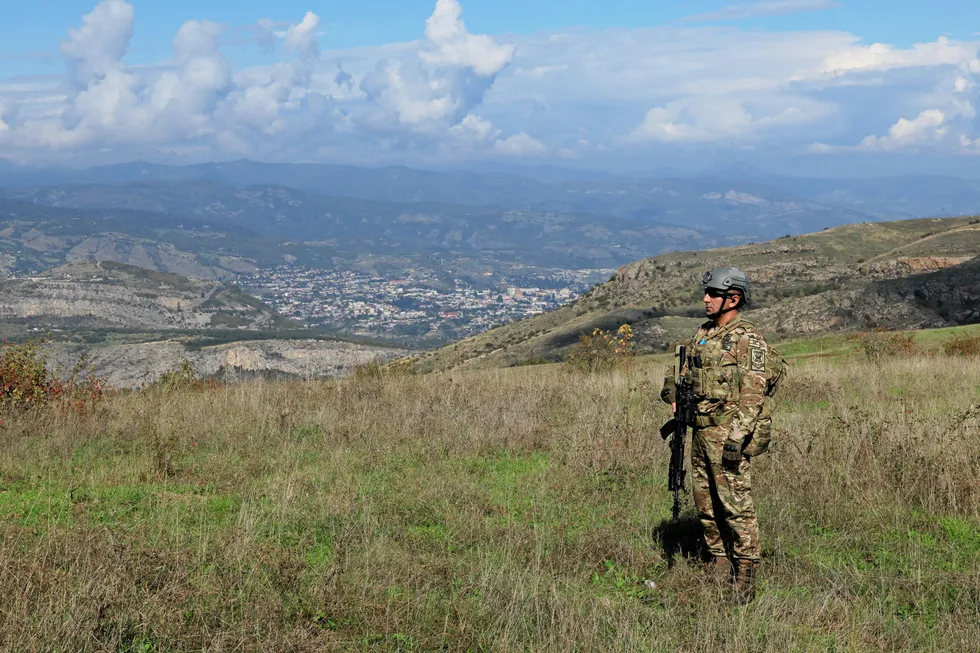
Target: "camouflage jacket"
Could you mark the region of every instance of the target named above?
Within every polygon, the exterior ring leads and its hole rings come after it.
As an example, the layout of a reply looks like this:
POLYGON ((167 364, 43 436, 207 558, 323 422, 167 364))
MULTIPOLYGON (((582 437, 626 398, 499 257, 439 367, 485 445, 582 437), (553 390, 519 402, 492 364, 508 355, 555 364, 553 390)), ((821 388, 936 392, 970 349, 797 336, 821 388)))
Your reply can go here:
MULTIPOLYGON (((691 369, 686 365, 681 373, 691 378, 698 400, 697 411, 699 415, 717 417, 720 425, 731 425, 730 438, 740 442, 753 431, 766 399, 765 394, 767 383, 765 374, 768 345, 757 327, 740 315, 722 327, 716 327, 712 321, 701 326, 688 346, 689 357, 700 356, 702 365, 701 369, 691 369)), ((668 368, 662 396, 666 402, 674 402, 674 389, 673 368, 668 368)))

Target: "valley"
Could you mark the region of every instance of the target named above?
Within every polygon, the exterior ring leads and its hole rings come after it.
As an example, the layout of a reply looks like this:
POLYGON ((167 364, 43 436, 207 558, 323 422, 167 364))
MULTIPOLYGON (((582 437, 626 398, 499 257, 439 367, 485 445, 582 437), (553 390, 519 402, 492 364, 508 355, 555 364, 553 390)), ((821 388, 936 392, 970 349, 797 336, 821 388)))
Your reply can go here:
MULTIPOLYGON (((318 165, 274 165, 243 162, 180 167, 131 164, 82 171, 69 182, 55 173, 0 175, 0 263, 9 277, 0 316, 13 334, 110 328, 160 333, 197 329, 287 331, 422 351, 414 361, 418 371, 508 365, 561 358, 582 332, 632 324, 640 351, 662 351, 699 322, 700 272, 715 265, 734 264, 746 269, 755 284, 750 317, 777 338, 854 329, 935 327, 976 322, 976 279, 980 229, 975 218, 908 218, 931 207, 923 180, 825 180, 732 178, 540 180, 504 174, 424 171, 395 167, 373 169, 318 165), (187 279, 185 292, 122 291, 129 281, 106 281, 95 266, 131 266, 187 279), (882 199, 885 189, 907 188, 909 213, 882 199), (92 279, 54 279, 64 266, 81 266, 92 279)), ((953 209, 974 207, 971 182, 932 177, 927 182, 949 191, 953 209)))

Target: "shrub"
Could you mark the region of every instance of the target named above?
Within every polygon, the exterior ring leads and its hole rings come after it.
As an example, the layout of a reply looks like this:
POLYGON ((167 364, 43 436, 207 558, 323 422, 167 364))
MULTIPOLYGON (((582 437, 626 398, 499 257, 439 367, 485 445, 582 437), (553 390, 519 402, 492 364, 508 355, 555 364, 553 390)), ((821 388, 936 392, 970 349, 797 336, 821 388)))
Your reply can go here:
POLYGON ((92 374, 78 378, 84 364, 79 364, 67 381, 52 376, 46 366, 46 362, 40 351, 43 340, 29 340, 20 344, 3 343, 0 347, 0 411, 5 413, 14 410, 24 410, 49 406, 72 409, 80 413, 90 412, 102 401, 108 389, 104 380, 92 374))
POLYGON ((624 324, 614 332, 595 328, 591 334, 582 334, 579 341, 574 347, 566 359, 566 363, 573 369, 590 373, 612 369, 616 367, 628 367, 632 362, 635 355, 635 345, 633 341, 634 332, 628 324, 624 324))
POLYGON ((416 373, 415 366, 418 358, 412 357, 402 357, 384 363, 377 357, 353 367, 352 374, 354 379, 362 381, 411 376, 416 373))
POLYGON ((179 389, 211 389, 220 387, 224 384, 220 380, 213 378, 204 378, 198 375, 189 361, 184 357, 176 367, 164 373, 155 381, 147 386, 146 390, 160 390, 171 391, 179 389))
POLYGON ((980 336, 972 336, 964 334, 960 334, 943 345, 943 350, 946 355, 955 356, 976 357, 980 356, 980 336))
POLYGON ((555 362, 543 356, 531 356, 515 363, 513 367, 519 367, 541 365, 549 364, 555 362))
POLYGON ((356 365, 353 369, 352 374, 354 378, 359 380, 376 379, 380 379, 384 377, 383 369, 378 359, 375 358, 370 361, 356 365))
POLYGON ((4 344, 3 352, 0 356, 0 378, 2 382, 0 389, 0 405, 6 410, 13 408, 25 408, 46 404, 50 398, 51 384, 45 365, 45 360, 39 355, 39 341, 28 341, 19 345, 4 344))
POLYGON ((919 351, 912 332, 892 332, 882 329, 877 329, 869 332, 861 332, 850 336, 850 340, 857 343, 869 360, 876 363, 887 357, 915 355, 919 351))

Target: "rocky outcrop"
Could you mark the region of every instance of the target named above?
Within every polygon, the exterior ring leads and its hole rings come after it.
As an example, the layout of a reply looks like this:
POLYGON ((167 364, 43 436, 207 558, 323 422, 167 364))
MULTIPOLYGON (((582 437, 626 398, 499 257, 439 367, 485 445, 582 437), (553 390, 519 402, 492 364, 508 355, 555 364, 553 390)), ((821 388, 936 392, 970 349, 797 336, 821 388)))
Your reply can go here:
POLYGON ((348 373, 356 366, 376 360, 385 361, 411 353, 404 350, 377 347, 337 341, 307 340, 280 340, 246 341, 202 348, 190 348, 184 341, 174 340, 110 346, 91 347, 75 344, 54 343, 47 345, 44 351, 48 367, 54 373, 66 378, 82 360, 87 370, 107 380, 115 388, 132 388, 146 386, 168 371, 178 369, 185 359, 200 377, 218 376, 225 379, 248 378, 257 376, 281 378, 312 379, 334 378, 348 373))
POLYGON ((980 323, 980 255, 961 263, 932 273, 917 275, 901 279, 880 281, 869 288, 864 294, 865 299, 878 298, 889 304, 911 304, 936 316, 948 324, 980 323))
POLYGON ((896 278, 941 270, 956 266, 971 260, 971 256, 955 257, 928 256, 930 257, 902 257, 879 261, 875 261, 861 267, 860 272, 872 277, 885 278, 896 278))
POLYGON ((221 282, 196 280, 110 262, 83 262, 60 267, 34 277, 7 280, 0 285, 0 320, 23 319, 45 327, 83 326, 89 328, 121 328, 148 331, 167 329, 228 328, 267 329, 284 319, 271 308, 231 286, 221 282))

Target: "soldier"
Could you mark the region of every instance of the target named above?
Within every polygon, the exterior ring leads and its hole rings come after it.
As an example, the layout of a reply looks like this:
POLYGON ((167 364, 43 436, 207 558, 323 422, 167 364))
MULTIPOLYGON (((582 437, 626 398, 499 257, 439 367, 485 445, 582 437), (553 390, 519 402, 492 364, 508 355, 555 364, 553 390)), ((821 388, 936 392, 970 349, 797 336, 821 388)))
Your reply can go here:
MULTIPOLYGON (((703 275, 705 314, 710 320, 701 326, 689 346, 689 361, 699 355, 701 367, 687 366, 681 372, 691 377, 698 402, 696 424, 692 437, 691 460, 693 495, 708 551, 713 558, 708 570, 713 574, 731 574, 733 567, 736 598, 742 603, 754 599, 756 575, 761 553, 756 513, 751 496, 750 443, 766 398, 767 381, 765 373, 768 344, 756 327, 741 316, 741 311, 750 300, 749 279, 740 269, 720 266, 703 275)), ((674 377, 670 370, 661 397, 670 404, 674 402, 674 377)))

